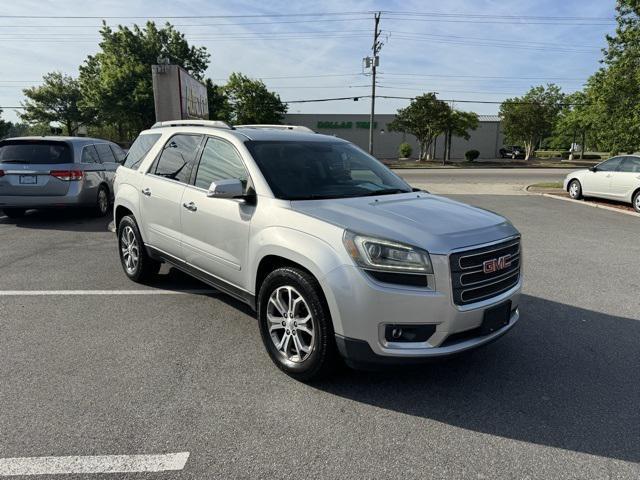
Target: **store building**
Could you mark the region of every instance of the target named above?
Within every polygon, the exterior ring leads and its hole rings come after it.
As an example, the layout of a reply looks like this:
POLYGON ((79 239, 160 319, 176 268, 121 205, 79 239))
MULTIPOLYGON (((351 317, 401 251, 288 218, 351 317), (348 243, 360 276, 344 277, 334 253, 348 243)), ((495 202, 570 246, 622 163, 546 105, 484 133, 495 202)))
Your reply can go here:
MULTIPOLYGON (((368 151, 369 135, 369 114, 287 114, 283 123, 295 125, 304 125, 319 133, 330 135, 345 139, 356 144, 362 148, 368 151)), ((470 136, 469 140, 453 136, 452 142, 451 159, 463 159, 466 151, 476 148, 480 153, 480 158, 488 159, 496 158, 504 140, 500 127, 500 121, 498 115, 480 115, 478 129, 469 132, 470 136)), ((377 114, 374 129, 374 155, 381 159, 393 159, 398 157, 398 146, 405 141, 413 147, 413 157, 418 157, 420 147, 412 135, 389 131, 388 124, 395 118, 395 114, 377 114)), ((435 140, 435 159, 442 159, 444 154, 444 134, 435 140)))

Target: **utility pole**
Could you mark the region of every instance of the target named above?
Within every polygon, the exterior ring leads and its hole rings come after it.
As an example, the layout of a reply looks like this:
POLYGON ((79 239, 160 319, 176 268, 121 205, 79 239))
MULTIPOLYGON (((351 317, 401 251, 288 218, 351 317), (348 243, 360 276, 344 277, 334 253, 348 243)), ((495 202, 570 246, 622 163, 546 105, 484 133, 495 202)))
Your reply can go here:
POLYGON ((371 59, 372 77, 371 106, 369 133, 369 154, 373 155, 374 129, 375 107, 376 83, 376 71, 379 64, 379 54, 382 44, 379 40, 380 32, 379 27, 381 12, 374 13, 374 35, 372 49, 373 54, 371 59))

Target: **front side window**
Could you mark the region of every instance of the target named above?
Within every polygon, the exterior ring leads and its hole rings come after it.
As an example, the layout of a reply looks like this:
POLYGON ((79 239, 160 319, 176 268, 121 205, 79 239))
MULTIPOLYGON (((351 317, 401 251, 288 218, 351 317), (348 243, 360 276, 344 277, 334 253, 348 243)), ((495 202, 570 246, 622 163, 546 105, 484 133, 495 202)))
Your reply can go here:
POLYGON ((124 160, 123 166, 132 169, 136 169, 144 159, 148 153, 162 135, 160 134, 145 134, 143 135, 139 135, 131 146, 124 160))
POLYGON ((208 189, 213 181, 228 179, 240 179, 245 189, 247 182, 247 173, 242 160, 235 148, 227 142, 216 138, 211 137, 207 139, 197 171, 195 181, 195 186, 204 189, 208 189))
POLYGON ((166 178, 178 181, 184 183, 188 183, 195 160, 197 149, 202 137, 199 135, 174 135, 166 143, 151 173, 166 178))
POLYGON ((624 161, 621 164, 619 171, 629 173, 640 173, 640 157, 626 157, 624 161))
POLYGON ((82 155, 81 159, 82 163, 101 163, 97 152, 94 145, 89 145, 84 147, 82 151, 82 155))
POLYGON ((617 171, 618 168, 623 158, 624 157, 616 157, 611 159, 604 162, 597 166, 597 171, 610 172, 617 171))
POLYGON ((115 163, 115 158, 108 144, 96 144, 95 147, 101 162, 104 163, 115 163))
POLYGON ((328 198, 341 198, 411 192, 411 187, 377 160, 355 146, 347 142, 283 141, 248 141, 246 145, 270 186, 276 197, 291 200, 302 200, 328 198))
POLYGON ((117 163, 122 163, 126 156, 126 154, 122 148, 116 145, 110 145, 110 147, 115 158, 117 163))

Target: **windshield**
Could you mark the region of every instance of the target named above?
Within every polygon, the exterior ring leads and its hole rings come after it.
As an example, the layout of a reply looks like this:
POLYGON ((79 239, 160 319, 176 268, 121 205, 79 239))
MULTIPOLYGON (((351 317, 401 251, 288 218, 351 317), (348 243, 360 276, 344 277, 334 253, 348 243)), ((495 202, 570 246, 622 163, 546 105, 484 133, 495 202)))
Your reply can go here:
POLYGON ((324 142, 276 141, 248 141, 246 145, 277 198, 292 200, 351 197, 411 192, 411 187, 381 163, 352 144, 339 142, 333 143, 324 142))
POLYGON ((0 163, 33 164, 59 164, 72 162, 70 147, 64 142, 34 140, 30 141, 18 141, 6 141, 0 142, 0 163))

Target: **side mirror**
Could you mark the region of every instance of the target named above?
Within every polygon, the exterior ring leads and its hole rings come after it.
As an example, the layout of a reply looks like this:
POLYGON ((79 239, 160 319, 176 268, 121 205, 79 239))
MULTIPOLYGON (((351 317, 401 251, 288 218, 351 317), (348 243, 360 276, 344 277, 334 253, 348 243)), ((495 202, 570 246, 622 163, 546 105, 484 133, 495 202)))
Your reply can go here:
POLYGON ((593 166, 589 168, 590 171, 595 173, 596 171, 597 173, 597 166, 593 166))
POLYGON ((244 190, 241 181, 238 179, 226 179, 212 182, 207 193, 207 197, 218 198, 238 198, 243 196, 244 190))

